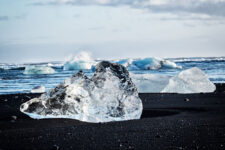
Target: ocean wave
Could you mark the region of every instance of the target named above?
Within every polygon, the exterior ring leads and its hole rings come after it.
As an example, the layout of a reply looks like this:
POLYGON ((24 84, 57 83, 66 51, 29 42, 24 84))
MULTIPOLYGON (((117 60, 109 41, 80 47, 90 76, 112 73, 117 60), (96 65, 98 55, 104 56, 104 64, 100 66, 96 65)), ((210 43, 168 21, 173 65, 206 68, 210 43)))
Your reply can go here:
POLYGON ((23 64, 10 64, 4 63, 6 64, 0 64, 0 69, 1 71, 8 70, 24 70, 25 69, 25 65, 23 64))
POLYGON ((0 67, 0 72, 3 72, 5 70, 1 68, 0 67))
POLYGON ((192 57, 188 58, 171 58, 167 60, 171 60, 175 62, 205 62, 209 61, 212 62, 216 62, 225 61, 225 57, 192 57))
POLYGON ((97 63, 92 59, 90 54, 86 52, 82 52, 73 57, 70 57, 64 64, 63 69, 66 70, 78 70, 82 69, 87 70, 92 69, 92 65, 93 66, 97 63))
POLYGON ((16 64, 4 63, 0 63, 0 72, 6 71, 9 70, 26 70, 24 69, 28 66, 37 66, 50 67, 54 69, 62 69, 63 67, 63 63, 61 62, 44 62, 40 63, 32 63, 16 64))
POLYGON ((57 69, 63 69, 64 64, 61 62, 51 62, 53 63, 48 63, 44 66, 52 67, 50 68, 57 69))
POLYGON ((24 74, 54 74, 55 72, 55 70, 53 68, 45 66, 26 66, 25 71, 24 69, 24 74))

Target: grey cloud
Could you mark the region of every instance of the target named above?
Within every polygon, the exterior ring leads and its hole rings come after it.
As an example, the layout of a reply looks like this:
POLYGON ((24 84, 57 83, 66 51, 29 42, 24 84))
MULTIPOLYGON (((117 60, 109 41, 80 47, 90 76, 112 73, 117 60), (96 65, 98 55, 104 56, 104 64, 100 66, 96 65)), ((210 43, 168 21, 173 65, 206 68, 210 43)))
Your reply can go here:
POLYGON ((33 5, 64 5, 90 5, 111 6, 120 6, 124 5, 129 6, 133 8, 144 9, 146 9, 154 13, 163 13, 161 12, 170 13, 187 13, 204 14, 212 16, 220 16, 225 17, 225 0, 220 1, 214 0, 216 1, 210 0, 201 1, 197 0, 164 0, 166 1, 159 0, 157 4, 152 2, 156 2, 156 0, 104 0, 85 0, 87 1, 81 0, 56 0, 52 1, 52 0, 51 1, 43 3, 39 2, 37 3, 33 3, 33 5), (158 3, 160 2, 164 2, 162 4, 158 3))
POLYGON ((224 19, 225 18, 219 17, 207 17, 207 18, 196 16, 191 16, 185 15, 181 16, 183 15, 179 15, 175 17, 161 17, 160 20, 163 21, 174 21, 172 20, 177 21, 216 21, 224 19))
POLYGON ((180 5, 175 5, 175 6, 170 4, 168 5, 156 5, 145 7, 148 8, 154 12, 164 12, 179 13, 186 12, 184 13, 189 13, 204 14, 212 16, 225 16, 225 2, 202 2, 197 5, 191 4, 190 6, 180 5))

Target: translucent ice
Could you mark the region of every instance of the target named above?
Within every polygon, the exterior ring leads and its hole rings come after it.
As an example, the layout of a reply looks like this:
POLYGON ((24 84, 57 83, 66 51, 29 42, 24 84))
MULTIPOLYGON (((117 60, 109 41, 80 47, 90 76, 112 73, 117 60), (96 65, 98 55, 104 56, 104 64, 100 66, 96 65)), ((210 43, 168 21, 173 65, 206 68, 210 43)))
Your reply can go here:
POLYGON ((116 63, 123 65, 125 67, 127 67, 131 65, 133 60, 131 59, 119 59, 121 60, 117 60, 116 63))
POLYGON ((180 72, 177 76, 172 77, 169 81, 168 85, 162 90, 162 92, 171 93, 199 93, 214 92, 216 88, 214 84, 209 80, 207 76, 203 71, 196 67, 180 72))
POLYGON ((24 74, 51 74, 55 73, 55 70, 53 68, 46 66, 26 66, 25 71, 24 69, 24 74))
POLYGON ((118 63, 126 67, 130 70, 155 70, 163 68, 174 68, 181 69, 182 67, 177 65, 173 62, 168 60, 160 59, 162 58, 148 57, 150 58, 138 59, 125 59, 117 60, 116 63, 118 63))
POLYGON ((70 58, 65 62, 64 66, 64 70, 74 70, 87 69, 91 69, 94 64, 95 66, 95 61, 93 61, 90 54, 86 52, 82 52, 78 54, 75 57, 71 58, 70 58))
POLYGON ((130 74, 131 77, 138 90, 138 92, 143 93, 160 93, 165 87, 169 82, 169 79, 172 77, 167 75, 153 74, 130 74))
POLYGON ((133 83, 126 68, 121 65, 117 64, 111 63, 105 61, 100 63, 96 67, 96 72, 90 79, 85 76, 81 71, 67 79, 62 83, 55 88, 51 90, 47 93, 43 94, 38 98, 31 99, 31 100, 21 105, 20 110, 24 113, 28 115, 33 118, 39 119, 44 118, 68 118, 75 119, 87 122, 95 122, 93 123, 102 122, 119 121, 124 120, 139 119, 142 113, 143 108, 141 100, 138 95, 137 89, 133 83))
POLYGON ((44 93, 45 91, 45 87, 42 85, 38 86, 37 86, 33 88, 32 87, 31 93, 44 93))

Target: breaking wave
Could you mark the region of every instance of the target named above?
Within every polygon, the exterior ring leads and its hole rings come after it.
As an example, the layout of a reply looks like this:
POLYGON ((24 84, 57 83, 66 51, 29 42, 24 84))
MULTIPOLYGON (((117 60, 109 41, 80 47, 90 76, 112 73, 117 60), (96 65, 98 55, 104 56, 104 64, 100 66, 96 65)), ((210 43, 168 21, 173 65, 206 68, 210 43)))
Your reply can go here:
POLYGON ((191 57, 189 58, 171 58, 170 61, 171 59, 175 62, 183 62, 181 63, 190 62, 224 62, 225 61, 225 57, 191 57))
POLYGON ((92 68, 92 66, 94 66, 96 64, 94 60, 92 59, 90 54, 86 52, 82 52, 80 53, 74 57, 70 57, 64 64, 64 65, 63 69, 66 70, 75 70, 86 69, 88 70, 92 68))

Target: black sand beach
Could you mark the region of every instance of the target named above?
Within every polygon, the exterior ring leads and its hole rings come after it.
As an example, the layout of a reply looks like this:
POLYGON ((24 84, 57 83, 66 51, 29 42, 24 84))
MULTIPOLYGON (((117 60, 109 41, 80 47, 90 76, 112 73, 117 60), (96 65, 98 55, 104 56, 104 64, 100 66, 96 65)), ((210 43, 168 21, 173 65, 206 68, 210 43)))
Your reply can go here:
POLYGON ((68 119, 53 119, 35 120, 30 118, 19 111, 20 104, 41 94, 26 94, 0 95, 0 149, 64 149, 103 149, 107 150, 114 149, 169 149, 173 150, 178 149, 205 149, 214 150, 225 149, 225 84, 217 84, 217 91, 213 93, 187 94, 140 94, 144 107, 144 111, 140 120, 125 121, 121 122, 101 123, 97 124, 80 122, 80 121, 68 119))

